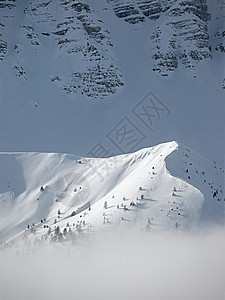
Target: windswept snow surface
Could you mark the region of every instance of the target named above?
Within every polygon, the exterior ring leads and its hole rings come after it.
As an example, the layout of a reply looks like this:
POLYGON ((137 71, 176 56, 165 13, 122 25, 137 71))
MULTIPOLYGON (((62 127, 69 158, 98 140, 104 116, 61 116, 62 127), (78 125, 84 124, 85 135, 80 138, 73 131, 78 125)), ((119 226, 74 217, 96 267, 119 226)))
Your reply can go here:
POLYGON ((196 228, 208 224, 224 224, 225 216, 224 170, 177 142, 169 142, 128 154, 107 158, 86 158, 66 154, 22 153, 0 153, 1 174, 0 191, 1 218, 0 227, 2 241, 14 236, 13 240, 17 241, 27 237, 31 239, 42 239, 45 235, 50 239, 54 234, 58 225, 61 232, 66 228, 66 232, 83 234, 93 232, 106 231, 111 229, 118 230, 132 228, 136 231, 159 231, 167 229, 187 230, 196 228))

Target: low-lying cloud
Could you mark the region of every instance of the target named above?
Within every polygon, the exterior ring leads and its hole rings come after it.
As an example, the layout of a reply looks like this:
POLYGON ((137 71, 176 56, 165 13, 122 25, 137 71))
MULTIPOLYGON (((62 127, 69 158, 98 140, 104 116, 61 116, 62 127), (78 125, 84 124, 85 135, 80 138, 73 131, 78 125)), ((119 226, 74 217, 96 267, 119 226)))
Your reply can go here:
POLYGON ((75 299, 84 300, 88 299, 95 300, 121 300, 152 300, 225 300, 225 229, 218 229, 204 234, 176 233, 149 233, 128 235, 124 233, 120 235, 111 234, 110 236, 105 234, 95 237, 92 242, 79 243, 75 246, 43 248, 38 254, 20 257, 7 253, 0 253, 0 300, 59 300, 64 299, 68 300, 75 299))

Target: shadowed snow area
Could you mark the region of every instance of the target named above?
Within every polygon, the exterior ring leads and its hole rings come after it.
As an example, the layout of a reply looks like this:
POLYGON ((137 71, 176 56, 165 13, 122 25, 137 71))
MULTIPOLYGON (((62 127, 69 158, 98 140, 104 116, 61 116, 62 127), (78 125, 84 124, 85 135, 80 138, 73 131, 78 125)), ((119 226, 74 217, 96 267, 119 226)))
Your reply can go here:
POLYGON ((1 177, 0 185, 0 189, 1 193, 7 193, 9 190, 13 192, 15 197, 16 197, 23 192, 26 188, 26 183, 24 180, 23 173, 23 169, 15 154, 2 153, 0 156, 0 179, 1 177))

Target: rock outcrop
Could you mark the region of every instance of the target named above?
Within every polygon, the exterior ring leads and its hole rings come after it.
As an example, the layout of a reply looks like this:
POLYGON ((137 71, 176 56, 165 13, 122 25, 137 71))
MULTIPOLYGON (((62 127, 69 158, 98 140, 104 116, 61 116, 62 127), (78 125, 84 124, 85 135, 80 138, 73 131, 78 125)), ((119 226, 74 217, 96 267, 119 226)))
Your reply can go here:
POLYGON ((211 46, 209 40, 208 28, 207 23, 210 18, 207 7, 206 0, 201 1, 199 0, 194 1, 186 0, 170 0, 166 1, 160 0, 147 0, 149 1, 139 0, 135 1, 111 0, 116 16, 129 23, 133 24, 145 21, 149 19, 154 21, 162 17, 162 21, 151 36, 151 38, 153 45, 153 52, 152 57, 155 62, 153 70, 159 72, 162 76, 166 76, 177 68, 179 64, 182 64, 191 71, 191 75, 195 76, 195 67, 198 62, 211 58, 211 46))
MULTIPOLYGON (((102 21, 97 18, 88 4, 83 1, 74 1, 59 0, 57 4, 53 1, 36 0, 31 2, 25 11, 26 14, 30 16, 37 25, 48 23, 48 31, 42 31, 41 34, 47 38, 52 39, 55 44, 55 51, 54 55, 62 62, 71 62, 71 72, 66 74, 59 69, 57 69, 50 79, 55 83, 63 90, 68 93, 80 93, 92 98, 103 98, 110 94, 116 93, 117 89, 123 86, 122 75, 115 63, 111 53, 111 49, 113 45, 110 39, 109 31, 105 29, 102 21), (57 17, 53 14, 55 5, 58 8, 57 17)), ((32 44, 38 44, 38 39, 31 27, 27 27, 30 31, 28 34, 32 44)))

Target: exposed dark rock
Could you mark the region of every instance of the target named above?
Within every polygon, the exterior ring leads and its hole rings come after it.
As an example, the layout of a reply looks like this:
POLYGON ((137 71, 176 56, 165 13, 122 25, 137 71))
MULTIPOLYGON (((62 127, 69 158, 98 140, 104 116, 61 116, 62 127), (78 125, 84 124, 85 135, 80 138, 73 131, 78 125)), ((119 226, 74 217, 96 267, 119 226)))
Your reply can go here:
POLYGON ((7 52, 7 42, 3 40, 0 40, 0 60, 3 60, 7 52))
POLYGON ((84 1, 70 0, 59 0, 56 4, 54 1, 34 0, 28 6, 25 11, 33 21, 32 26, 26 26, 26 36, 29 40, 38 41, 38 35, 35 35, 35 24, 43 26, 48 21, 48 27, 51 26, 51 37, 49 32, 41 32, 42 35, 49 36, 55 44, 55 50, 54 54, 58 59, 71 61, 71 73, 63 74, 60 68, 54 72, 49 80, 68 93, 76 93, 84 94, 92 98, 103 98, 114 93, 123 85, 122 76, 119 70, 116 66, 112 57, 110 49, 113 45, 110 39, 109 32, 103 28, 103 22, 96 17, 89 5, 84 1), (57 16, 53 15, 57 4, 57 16))
POLYGON ((217 44, 215 48, 215 50, 216 50, 222 53, 225 53, 225 29, 224 31, 222 27, 220 27, 215 34, 215 36, 217 40, 217 44))
MULTIPOLYGON (((195 76, 194 71, 197 62, 211 58, 211 46, 209 40, 208 29, 207 24, 210 19, 210 15, 208 11, 206 0, 138 0, 134 1, 128 0, 110 0, 116 15, 118 17, 129 23, 137 23, 145 21, 149 19, 154 21, 164 16, 160 25, 151 36, 152 41, 155 47, 155 50, 152 56, 155 61, 155 64, 153 70, 159 72, 162 76, 166 76, 177 68, 180 63, 185 65, 188 69, 192 70, 193 76, 195 76)), ((223 52, 225 47, 220 43, 217 48, 223 52)))
POLYGON ((27 74, 23 67, 18 65, 19 64, 13 66, 13 70, 15 70, 16 74, 16 76, 21 77, 23 77, 26 81, 27 79, 27 74))
POLYGON ((159 18, 163 8, 161 2, 162 1, 154 0, 150 0, 146 1, 142 0, 139 0, 137 1, 138 7, 144 16, 152 20, 155 20, 159 18))
POLYGON ((195 71, 196 62, 211 58, 211 46, 209 40, 207 22, 210 17, 207 11, 206 1, 195 1, 176 1, 176 6, 171 5, 166 7, 164 10, 167 17, 165 23, 161 26, 162 30, 159 28, 155 31, 151 38, 155 46, 155 53, 152 58, 156 60, 154 71, 157 71, 164 76, 178 67, 179 61, 183 64, 190 70, 192 70, 192 76, 195 76, 195 71))
POLYGON ((28 38, 26 39, 29 39, 32 45, 39 46, 40 44, 38 37, 38 36, 35 32, 34 27, 29 25, 24 25, 23 27, 24 31, 24 35, 28 38))
POLYGON ((111 1, 113 6, 114 11, 117 17, 120 18, 124 19, 127 22, 131 24, 140 23, 138 22, 143 22, 145 19, 144 15, 141 14, 138 8, 135 4, 134 1, 122 1, 118 0, 116 1, 111 1))

